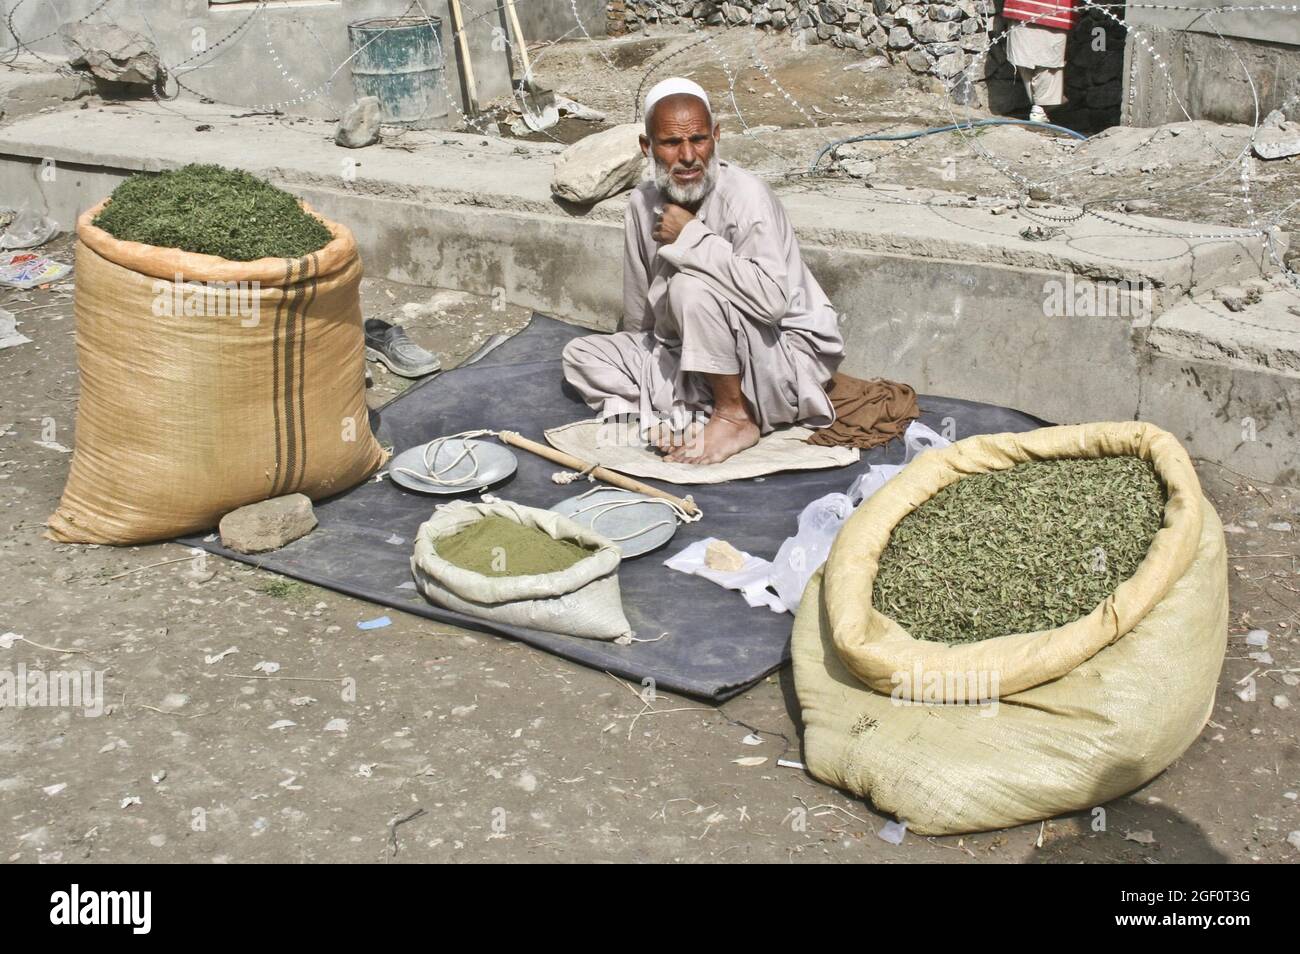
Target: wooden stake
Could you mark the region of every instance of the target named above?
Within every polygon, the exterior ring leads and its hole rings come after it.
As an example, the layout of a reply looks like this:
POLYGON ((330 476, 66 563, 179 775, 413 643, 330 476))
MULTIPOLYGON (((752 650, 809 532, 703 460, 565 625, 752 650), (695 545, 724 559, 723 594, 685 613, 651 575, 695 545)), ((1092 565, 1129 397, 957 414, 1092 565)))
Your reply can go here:
POLYGON ((593 467, 591 463, 559 450, 523 437, 513 431, 500 431, 497 436, 504 443, 522 449, 573 470, 588 473, 597 480, 633 492, 666 500, 693 515, 701 514, 700 510, 690 498, 681 498, 601 466, 593 467))
POLYGON ((471 58, 459 0, 450 0, 450 7, 453 23, 453 28, 456 33, 460 50, 465 81, 465 89, 470 115, 476 115, 479 111, 476 87, 471 58))
POLYGON ((515 7, 514 0, 506 0, 506 4, 508 15, 518 46, 524 71, 524 81, 527 86, 532 86, 531 68, 526 43, 520 25, 515 7))

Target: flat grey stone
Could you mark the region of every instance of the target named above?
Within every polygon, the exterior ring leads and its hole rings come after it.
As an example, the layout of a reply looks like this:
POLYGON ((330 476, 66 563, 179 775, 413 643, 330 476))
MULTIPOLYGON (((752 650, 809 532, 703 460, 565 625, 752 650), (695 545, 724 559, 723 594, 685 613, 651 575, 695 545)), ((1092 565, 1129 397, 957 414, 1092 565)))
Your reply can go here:
POLYGON ((317 525, 311 501, 306 495, 294 493, 242 507, 225 515, 220 521, 219 530, 223 546, 240 553, 259 553, 280 548, 312 531, 317 525))

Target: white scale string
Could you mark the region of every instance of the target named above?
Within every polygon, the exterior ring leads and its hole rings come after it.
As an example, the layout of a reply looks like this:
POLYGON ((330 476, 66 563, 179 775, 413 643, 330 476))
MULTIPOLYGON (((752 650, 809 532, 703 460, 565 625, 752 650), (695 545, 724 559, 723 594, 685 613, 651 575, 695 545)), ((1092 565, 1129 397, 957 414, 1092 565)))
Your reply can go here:
POLYGON ((426 444, 422 453, 425 473, 402 467, 392 468, 397 472, 417 480, 445 487, 462 485, 479 478, 480 463, 471 439, 483 436, 494 436, 496 432, 484 429, 467 431, 435 439, 426 444), (439 454, 446 442, 457 439, 462 441, 460 453, 447 465, 439 469, 436 463, 439 454), (444 476, 458 466, 467 456, 472 464, 469 474, 456 478, 448 478, 444 476))
MULTIPOLYGON (((677 505, 664 499, 648 497, 638 497, 634 499, 609 501, 597 501, 580 508, 567 516, 571 518, 596 508, 603 507, 590 518, 589 526, 593 531, 597 531, 596 524, 599 519, 614 510, 625 507, 646 504, 659 504, 669 507, 673 514, 690 523, 691 516, 677 505)), ((661 520, 628 534, 607 538, 614 542, 622 542, 645 534, 661 526, 674 526, 677 520, 661 520)), ((598 493, 620 492, 607 487, 597 487, 581 494, 576 499, 581 500, 598 493)))

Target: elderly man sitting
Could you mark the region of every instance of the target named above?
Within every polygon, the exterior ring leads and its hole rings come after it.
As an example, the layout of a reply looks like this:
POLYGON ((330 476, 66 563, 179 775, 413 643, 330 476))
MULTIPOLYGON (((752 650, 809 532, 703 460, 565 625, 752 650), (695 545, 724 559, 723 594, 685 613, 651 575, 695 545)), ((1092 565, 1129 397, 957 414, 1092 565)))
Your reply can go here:
POLYGON ((719 462, 756 443, 761 435, 788 423, 821 428, 834 422, 834 411, 825 389, 844 351, 835 311, 802 260, 792 228, 778 199, 761 179, 717 157, 718 132, 705 91, 690 80, 674 78, 659 83, 647 94, 642 152, 653 158, 656 177, 633 190, 626 212, 622 330, 615 334, 586 336, 572 341, 563 352, 565 376, 590 406, 606 418, 622 414, 639 414, 641 432, 672 461, 701 464, 719 462))

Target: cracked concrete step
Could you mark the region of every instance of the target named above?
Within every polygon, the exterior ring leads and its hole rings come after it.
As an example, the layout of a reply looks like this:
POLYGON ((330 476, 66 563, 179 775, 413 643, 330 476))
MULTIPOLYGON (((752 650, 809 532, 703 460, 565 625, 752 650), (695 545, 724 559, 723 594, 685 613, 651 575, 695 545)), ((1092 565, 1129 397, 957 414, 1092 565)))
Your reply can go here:
POLYGON ((4 70, 0 70, 0 120, 9 121, 41 111, 61 106, 68 102, 93 91, 93 83, 87 76, 56 72, 56 68, 66 61, 66 56, 45 56, 46 63, 26 52, 6 59, 4 70))
POLYGON ((1225 464, 1238 472, 1294 485, 1300 477, 1300 320, 1300 289, 1282 285, 1239 312, 1232 312, 1212 297, 1189 301, 1158 316, 1147 332, 1137 415, 1166 427, 1185 441, 1194 454, 1225 464))
MULTIPOLYGON (((1237 229, 1107 213, 1105 218, 1049 208, 1033 211, 1059 220, 1060 232, 1035 242, 1019 234, 1031 223, 1023 211, 998 215, 963 198, 896 187, 794 182, 777 187, 814 272, 843 316, 846 373, 900 379, 922 391, 1002 404, 1059 422, 1146 419, 1174 430, 1193 452, 1262 479, 1289 483, 1300 469, 1290 395, 1297 387, 1288 365, 1269 366, 1262 341, 1246 360, 1179 330, 1189 320, 1167 318, 1193 295, 1207 297, 1217 285, 1248 283, 1274 271, 1261 236, 1237 229), (1062 313, 1050 307, 1051 290, 1077 279, 1150 288, 1150 308, 1136 319, 1125 312, 1062 313), (1255 436, 1243 449, 1243 430, 1255 436)), ((229 109, 193 103, 145 103, 38 114, 0 128, 0 202, 14 203, 39 192, 65 225, 133 171, 208 161, 245 168, 289 189, 355 232, 369 275, 490 295, 607 331, 616 327, 621 309, 622 196, 583 211, 561 207, 548 194, 554 148, 465 134, 407 133, 385 145, 352 152, 333 145, 331 123, 231 117, 229 109), (43 176, 45 158, 56 160, 56 175, 43 176)))
MULTIPOLYGON (((345 209, 364 218, 364 210, 347 200, 361 195, 442 209, 546 217, 575 235, 603 224, 621 225, 625 198, 620 196, 586 210, 560 207, 550 196, 552 158, 562 147, 447 132, 404 133, 396 143, 351 153, 328 142, 333 127, 320 121, 233 117, 230 108, 193 102, 163 105, 147 101, 85 109, 69 109, 30 116, 0 128, 0 196, 11 199, 31 184, 29 165, 47 159, 89 174, 44 184, 53 217, 66 224, 129 173, 207 161, 246 168, 300 194, 312 194, 320 211, 339 219, 345 209)), ((836 249, 1078 274, 1100 279, 1149 283, 1156 291, 1156 310, 1218 284, 1254 278, 1273 270, 1260 237, 1243 230, 1113 213, 1080 215, 1077 210, 1047 207, 1035 211, 1035 218, 1060 230, 1047 241, 1026 240, 1020 232, 1034 223, 1024 212, 998 215, 959 196, 886 185, 871 189, 840 183, 795 183, 776 186, 802 242, 836 249)), ((363 246, 368 266, 397 279, 447 284, 449 276, 394 274, 409 263, 386 258, 387 243, 363 246)), ((617 260, 599 262, 591 284, 604 287, 620 275, 617 260)), ((424 215, 428 231, 436 231, 437 219, 424 215)), ((487 292, 486 287, 452 286, 487 292)), ((599 240, 590 234, 578 242, 599 240)))
POLYGON ((1205 361, 1228 361, 1251 368, 1300 377, 1300 288, 1287 288, 1279 278, 1280 287, 1263 295, 1260 301, 1235 313, 1213 298, 1198 298, 1166 311, 1153 321, 1147 336, 1147 345, 1159 354, 1205 361))

